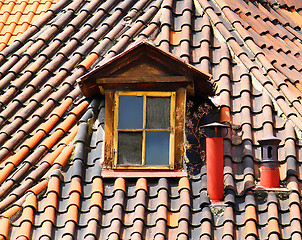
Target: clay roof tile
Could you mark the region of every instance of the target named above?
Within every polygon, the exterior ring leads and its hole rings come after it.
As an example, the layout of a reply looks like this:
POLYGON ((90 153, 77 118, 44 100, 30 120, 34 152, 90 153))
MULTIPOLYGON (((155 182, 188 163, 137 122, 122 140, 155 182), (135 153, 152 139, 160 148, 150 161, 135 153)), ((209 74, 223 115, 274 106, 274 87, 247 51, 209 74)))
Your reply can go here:
POLYGON ((302 88, 299 82, 300 76, 301 41, 299 0, 294 7, 292 1, 279 1, 279 6, 273 1, 264 2, 223 0, 209 1, 115 1, 74 1, 60 0, 56 5, 51 1, 4 2, 0 10, 1 20, 0 27, 8 33, 0 35, 0 44, 5 48, 0 54, 0 102, 2 109, 0 113, 0 183, 0 209, 7 209, 0 220, 6 227, 0 230, 0 236, 5 239, 11 236, 46 239, 69 238, 127 238, 216 239, 235 239, 242 235, 248 239, 267 238, 293 238, 301 235, 300 210, 301 191, 299 182, 301 171, 299 164, 302 108, 300 102, 302 88), (135 45, 135 41, 142 39, 154 40, 155 45, 184 60, 189 64, 212 74, 219 97, 217 118, 232 124, 232 131, 225 138, 224 174, 225 178, 225 200, 221 208, 213 205, 206 194, 206 164, 197 165, 198 175, 181 178, 177 175, 160 178, 161 174, 149 173, 143 178, 139 175, 124 177, 123 172, 113 171, 109 178, 100 178, 103 170, 101 165, 104 137, 96 130, 104 128, 103 116, 104 106, 98 102, 89 106, 91 99, 78 100, 83 96, 75 82, 92 67, 102 65, 111 58, 135 45), (257 140, 268 134, 275 135, 283 139, 278 149, 279 155, 281 179, 291 191, 282 199, 278 194, 270 194, 264 199, 253 190, 260 177, 260 149, 257 140), (12 216, 16 217, 26 193, 37 193, 37 212, 33 204, 22 206, 32 212, 12 223, 7 219, 12 216), (85 123, 77 138, 72 141, 78 129, 77 123, 85 123), (217 216, 214 209, 223 209, 223 217, 217 216), (131 17, 132 23, 124 20, 131 17), (31 219, 37 221, 33 226, 31 219))
POLYGON ((136 187, 136 191, 141 190, 145 190, 143 191, 148 192, 147 181, 145 178, 140 178, 137 180, 136 187))

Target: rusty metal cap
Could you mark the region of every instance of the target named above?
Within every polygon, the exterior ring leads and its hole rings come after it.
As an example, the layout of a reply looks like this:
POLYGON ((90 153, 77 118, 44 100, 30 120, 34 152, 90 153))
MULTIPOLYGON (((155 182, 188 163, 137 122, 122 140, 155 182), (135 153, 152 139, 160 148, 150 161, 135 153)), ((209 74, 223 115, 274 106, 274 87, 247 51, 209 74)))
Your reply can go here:
POLYGON ((264 145, 273 145, 278 146, 281 141, 282 140, 276 137, 271 135, 268 135, 263 138, 258 140, 258 141, 261 146, 264 145))
POLYGON ((225 137, 227 134, 227 128, 230 128, 230 126, 228 125, 216 122, 214 122, 209 124, 203 125, 200 127, 205 129, 205 133, 206 137, 211 137, 209 138, 218 137, 225 137))
POLYGON ((230 126, 226 124, 223 124, 218 122, 215 122, 208 124, 200 126, 203 128, 218 127, 223 128, 230 128, 230 126))

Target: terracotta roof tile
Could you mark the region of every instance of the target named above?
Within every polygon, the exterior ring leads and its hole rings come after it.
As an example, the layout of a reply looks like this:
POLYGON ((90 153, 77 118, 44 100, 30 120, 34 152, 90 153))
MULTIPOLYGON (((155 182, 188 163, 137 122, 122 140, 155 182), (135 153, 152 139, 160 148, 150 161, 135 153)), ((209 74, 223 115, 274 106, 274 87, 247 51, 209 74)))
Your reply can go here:
POLYGON ((22 25, 22 23, 27 22, 27 24, 31 24, 33 19, 34 15, 38 16, 41 15, 42 11, 37 11, 39 6, 43 6, 44 10, 44 12, 51 7, 52 3, 53 2, 49 2, 46 4, 39 4, 39 2, 36 2, 28 4, 27 2, 23 1, 5 1, 3 5, 0 10, 0 15, 3 16, 3 23, 5 24, 9 24, 10 30, 5 30, 5 28, 1 28, 5 25, 0 26, 1 30, 0 35, 1 49, 3 49, 7 44, 11 44, 13 39, 20 33, 22 33, 26 30, 28 26, 24 28, 20 29, 16 28, 16 24, 18 24, 22 25), (22 18, 23 15, 28 13, 32 13, 30 15, 26 20, 22 18), (11 33, 5 35, 1 39, 1 33, 9 33, 7 32, 11 33))
POLYGON ((131 2, 107 1, 103 3, 96 0, 91 2, 75 1, 70 6, 68 1, 60 1, 42 16, 36 15, 51 1, 29 1, 20 19, 23 25, 16 21, 22 7, 19 2, 9 4, 12 9, 7 12, 7 3, 1 8, 4 29, 14 29, 16 33, 1 36, 17 40, 0 53, 1 80, 0 84, 2 109, 0 113, 0 148, 2 183, 0 187, 1 209, 7 208, 3 215, 9 217, 20 210, 22 195, 27 192, 40 193, 38 200, 38 211, 34 212, 36 223, 32 224, 19 218, 16 223, 10 223, 5 217, 0 220, 11 226, 0 235, 16 237, 20 232, 22 223, 26 223, 32 230, 32 239, 85 238, 135 238, 208 239, 212 238, 223 239, 291 238, 300 236, 300 155, 299 132, 301 128, 300 71, 301 33, 299 29, 298 3, 289 11, 292 2, 282 1, 280 7, 271 0, 265 3, 229 1, 141 1, 131 2), (156 45, 195 66, 213 75, 219 97, 220 119, 231 124, 232 130, 225 140, 225 205, 223 217, 219 219, 206 193, 206 175, 205 166, 201 166, 200 175, 184 178, 163 178, 159 179, 141 178, 105 178, 101 178, 104 134, 99 128, 103 127, 103 106, 99 102, 88 106, 88 100, 78 100, 83 96, 76 85, 76 80, 91 69, 103 63, 133 45, 135 40, 153 39, 156 45), (251 190, 259 182, 260 150, 257 140, 268 134, 282 137, 279 151, 281 180, 292 192, 284 199, 268 197, 264 200, 251 190), (81 122, 79 135, 71 142, 79 128, 74 126, 81 122), (131 17, 132 23, 124 22, 124 16, 131 17), (28 32, 15 37, 28 27, 28 32), (8 26, 5 18, 14 25, 8 26), (37 17, 40 21, 32 23, 37 17))
POLYGON ((253 221, 247 221, 245 225, 245 238, 249 237, 251 236, 249 235, 253 235, 251 237, 255 237, 256 238, 258 237, 258 233, 256 225, 257 224, 253 221))
POLYGON ((15 205, 11 207, 2 213, 1 216, 2 217, 5 219, 7 218, 8 219, 18 212, 21 208, 21 206, 17 205, 15 205))
POLYGON ((0 239, 7 239, 9 231, 10 220, 7 218, 3 218, 0 220, 1 224, 1 227, 2 225, 0 232, 0 239))
POLYGON ((148 191, 148 187, 147 183, 148 184, 146 179, 144 178, 140 178, 137 180, 136 187, 136 191, 143 190, 147 193, 148 191))

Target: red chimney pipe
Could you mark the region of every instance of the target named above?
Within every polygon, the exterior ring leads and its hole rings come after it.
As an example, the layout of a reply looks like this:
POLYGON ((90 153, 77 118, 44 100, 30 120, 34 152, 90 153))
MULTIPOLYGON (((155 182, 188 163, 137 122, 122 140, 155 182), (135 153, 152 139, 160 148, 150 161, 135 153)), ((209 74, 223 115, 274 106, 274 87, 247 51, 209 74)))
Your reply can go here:
POLYGON ((207 175, 207 191, 209 196, 211 200, 215 202, 223 200, 224 194, 224 184, 223 169, 224 165, 223 158, 223 138, 221 137, 215 137, 211 138, 206 138, 206 153, 207 175))
POLYGON ((261 167, 260 169, 261 173, 260 178, 260 184, 262 187, 269 188, 276 188, 280 187, 279 180, 279 172, 278 163, 272 162, 264 162, 261 167))
POLYGON ((279 178, 279 172, 278 151, 278 146, 281 140, 273 136, 266 136, 266 137, 259 140, 258 141, 261 147, 261 156, 260 179, 260 184, 262 187, 269 188, 278 188, 280 187, 279 178))
POLYGON ((226 134, 225 129, 230 126, 218 123, 212 123, 203 126, 205 129, 206 137, 207 135, 206 142, 206 153, 207 175, 207 191, 210 198, 213 202, 218 202, 223 200, 224 196, 224 181, 223 170, 224 166, 223 151, 223 138, 226 134))

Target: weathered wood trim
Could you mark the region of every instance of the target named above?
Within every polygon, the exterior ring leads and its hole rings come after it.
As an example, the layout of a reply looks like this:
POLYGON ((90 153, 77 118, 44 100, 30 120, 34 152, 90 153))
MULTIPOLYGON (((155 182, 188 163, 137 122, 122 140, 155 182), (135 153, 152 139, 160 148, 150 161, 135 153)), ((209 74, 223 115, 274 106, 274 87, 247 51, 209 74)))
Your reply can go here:
POLYGON ((171 97, 172 95, 172 91, 166 91, 168 92, 160 91, 155 92, 147 91, 120 91, 119 90, 118 95, 123 96, 144 96, 151 97, 149 96, 156 97, 171 97))
POLYGON ((155 169, 153 170, 158 170, 162 169, 163 170, 167 170, 171 169, 169 165, 165 166, 160 165, 144 166, 145 165, 139 166, 130 166, 124 165, 120 166, 118 164, 115 169, 120 169, 120 170, 124 169, 141 170, 150 170, 155 169))
POLYGON ((114 106, 114 92, 112 91, 106 91, 105 94, 105 148, 104 165, 111 168, 112 166, 112 161, 114 156, 113 151, 114 151, 113 147, 113 143, 114 123, 114 110, 113 112, 114 106))
POLYGON ((175 159, 175 169, 182 169, 183 167, 184 144, 185 134, 185 123, 186 103, 186 90, 185 88, 181 88, 176 91, 176 106, 175 115, 176 113, 175 120, 175 155, 174 153, 175 159))
POLYGON ((176 93, 174 92, 173 91, 171 96, 170 113, 170 124, 171 128, 170 141, 170 149, 169 154, 170 158, 169 161, 170 165, 170 169, 173 170, 175 169, 175 120, 176 98, 176 93))
POLYGON ((113 170, 106 169, 102 170, 101 175, 104 178, 116 178, 120 177, 125 178, 137 178, 141 177, 148 178, 159 178, 163 177, 167 178, 171 177, 175 178, 176 177, 187 177, 188 175, 186 171, 182 170, 177 170, 157 169, 141 170, 143 169, 137 170, 131 169, 117 170, 113 170))
POLYGON ((143 133, 142 138, 143 136, 142 143, 142 160, 141 162, 142 166, 145 166, 146 158, 145 160, 146 154, 145 155, 146 146, 146 122, 147 112, 146 114, 147 110, 146 111, 147 107, 147 102, 146 98, 147 98, 145 94, 143 97, 143 130, 142 135, 143 133))
POLYGON ((181 76, 157 76, 151 77, 147 76, 149 77, 115 77, 101 78, 97 78, 95 82, 99 85, 110 84, 119 84, 124 83, 122 84, 143 83, 186 83, 188 84, 192 81, 189 81, 187 77, 181 76))

